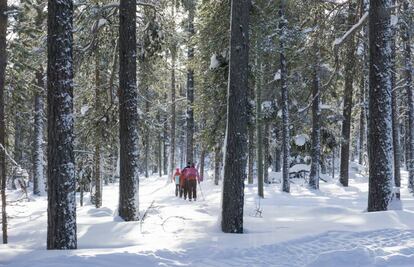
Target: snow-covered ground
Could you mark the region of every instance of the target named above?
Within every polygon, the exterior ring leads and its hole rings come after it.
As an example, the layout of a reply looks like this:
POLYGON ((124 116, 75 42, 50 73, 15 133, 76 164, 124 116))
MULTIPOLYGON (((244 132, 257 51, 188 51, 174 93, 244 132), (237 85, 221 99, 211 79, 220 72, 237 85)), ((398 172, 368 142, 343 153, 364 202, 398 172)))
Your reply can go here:
MULTIPOLYGON (((116 184, 103 187, 103 208, 97 209, 90 205, 78 208, 78 249, 69 251, 46 251, 46 197, 37 197, 30 201, 11 203, 9 207, 9 245, 0 245, 0 266, 29 267, 89 266, 279 266, 414 266, 414 198, 406 189, 402 190, 403 210, 369 213, 364 211, 367 205, 367 179, 354 174, 347 189, 337 185, 335 181, 321 184, 320 192, 311 191, 298 184, 292 184, 291 194, 281 193, 278 184, 267 185, 265 189, 265 199, 258 201, 256 186, 245 186, 245 234, 225 234, 220 231, 218 216, 220 212, 220 188, 209 179, 201 184, 205 199, 199 195, 197 202, 188 202, 173 196, 173 184, 166 184, 167 177, 141 179, 140 188, 141 211, 145 211, 153 203, 143 223, 137 222, 124 222, 117 216, 118 188, 116 184), (263 212, 260 217, 257 210, 263 212)), ((17 193, 10 193, 10 198, 17 198, 17 193)), ((408 176, 404 172, 403 178, 405 183, 408 176)))

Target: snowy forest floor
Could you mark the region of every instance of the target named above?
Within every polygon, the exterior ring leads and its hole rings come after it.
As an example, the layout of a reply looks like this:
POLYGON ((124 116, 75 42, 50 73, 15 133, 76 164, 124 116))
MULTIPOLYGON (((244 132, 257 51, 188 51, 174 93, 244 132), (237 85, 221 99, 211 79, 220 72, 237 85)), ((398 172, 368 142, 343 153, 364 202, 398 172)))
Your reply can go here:
MULTIPOLYGON (((31 197, 32 201, 12 202, 9 206, 9 245, 0 245, 0 266, 29 267, 67 266, 253 266, 414 266, 414 198, 406 189, 407 173, 403 171, 402 210, 372 213, 366 213, 368 184, 366 177, 353 173, 349 188, 343 188, 334 181, 322 182, 319 193, 293 183, 290 194, 281 193, 279 184, 265 185, 265 199, 260 200, 261 217, 255 215, 259 204, 256 185, 247 185, 245 191, 245 234, 225 234, 220 231, 219 223, 221 186, 215 186, 210 179, 201 183, 205 201, 200 194, 197 202, 190 202, 173 196, 173 184, 166 183, 167 177, 140 178, 140 208, 143 212, 153 203, 143 222, 124 222, 117 216, 118 184, 104 185, 103 198, 103 207, 99 209, 88 203, 77 210, 78 234, 78 249, 69 251, 46 251, 47 201, 45 197, 31 197)), ((9 199, 18 198, 19 194, 9 192, 9 199)))

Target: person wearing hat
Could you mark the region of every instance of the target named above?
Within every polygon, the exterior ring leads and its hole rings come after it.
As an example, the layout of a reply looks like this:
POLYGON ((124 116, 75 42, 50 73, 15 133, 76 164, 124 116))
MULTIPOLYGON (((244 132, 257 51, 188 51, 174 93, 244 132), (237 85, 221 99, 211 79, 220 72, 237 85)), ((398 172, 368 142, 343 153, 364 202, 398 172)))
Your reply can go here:
POLYGON ((184 195, 184 200, 188 199, 187 198, 188 190, 188 183, 187 172, 191 166, 191 162, 187 162, 187 166, 181 171, 181 180, 182 180, 180 184, 181 186, 180 197, 183 192, 184 195))

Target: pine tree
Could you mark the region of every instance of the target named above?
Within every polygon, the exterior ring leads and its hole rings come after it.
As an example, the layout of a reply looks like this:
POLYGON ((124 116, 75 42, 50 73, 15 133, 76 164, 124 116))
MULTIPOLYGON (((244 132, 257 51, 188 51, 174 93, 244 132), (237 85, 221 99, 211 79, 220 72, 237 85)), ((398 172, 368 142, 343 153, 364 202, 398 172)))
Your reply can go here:
POLYGON ((136 0, 120 0, 119 49, 120 66, 119 75, 119 84, 120 82, 119 95, 120 131, 120 188, 119 211, 119 216, 128 221, 137 220, 139 215, 138 188, 139 188, 138 135, 138 96, 136 76, 137 45, 136 34, 136 0))
POLYGON ((51 0, 48 3, 48 37, 47 41, 48 51, 47 85, 48 91, 48 207, 47 249, 76 249, 77 245, 76 222, 76 199, 75 195, 76 185, 73 146, 74 137, 73 132, 73 60, 72 56, 73 36, 73 0, 67 0, 55 1, 51 0))
POLYGON ((392 156, 392 118, 391 95, 391 53, 390 49, 392 34, 390 22, 391 8, 391 1, 385 0, 371 0, 369 12, 369 36, 370 58, 370 81, 369 104, 369 129, 368 133, 369 151, 369 181, 368 204, 368 211, 382 211, 387 209, 392 197, 393 183, 392 156))
POLYGON ((227 117, 227 126, 224 158, 225 156, 222 204, 222 218, 221 223, 222 231, 228 233, 243 233, 244 182, 246 174, 247 133, 248 113, 247 115, 248 95, 248 66, 249 44, 249 18, 250 0, 231 0, 230 47, 229 78, 228 90, 227 117))

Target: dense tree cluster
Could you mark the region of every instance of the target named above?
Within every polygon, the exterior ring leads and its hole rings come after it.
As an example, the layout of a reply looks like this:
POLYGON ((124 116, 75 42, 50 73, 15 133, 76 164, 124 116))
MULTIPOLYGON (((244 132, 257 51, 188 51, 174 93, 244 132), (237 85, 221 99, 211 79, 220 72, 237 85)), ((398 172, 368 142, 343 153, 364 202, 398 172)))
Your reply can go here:
POLYGON ((413 4, 410 0, 378 1, 351 0, 347 1, 299 0, 238 1, 222 0, 170 0, 148 1, 122 0, 118 3, 107 0, 79 1, 66 0, 58 1, 22 0, 12 4, 0 1, 0 165, 4 242, 7 242, 6 227, 5 190, 20 187, 16 178, 26 171, 34 194, 49 196, 49 223, 48 248, 76 248, 76 213, 75 192, 80 192, 83 206, 83 192, 91 192, 89 201, 99 208, 102 204, 102 185, 120 181, 119 215, 126 220, 139 220, 139 181, 153 174, 170 176, 175 167, 183 167, 187 161, 196 163, 205 179, 211 178, 216 185, 223 184, 222 228, 224 232, 243 233, 243 185, 257 183, 259 197, 265 197, 263 187, 271 183, 280 184, 283 191, 290 193, 291 166, 302 163, 309 166, 306 182, 310 188, 318 190, 320 181, 338 171, 340 184, 349 186, 349 169, 354 163, 369 170, 370 184, 368 211, 386 210, 391 201, 399 197, 401 166, 409 171, 409 187, 414 191, 414 100, 412 90, 412 64, 411 47, 413 4), (268 175, 270 171, 283 173, 280 180, 268 175), (57 209, 52 202, 65 203, 67 209, 57 209))

